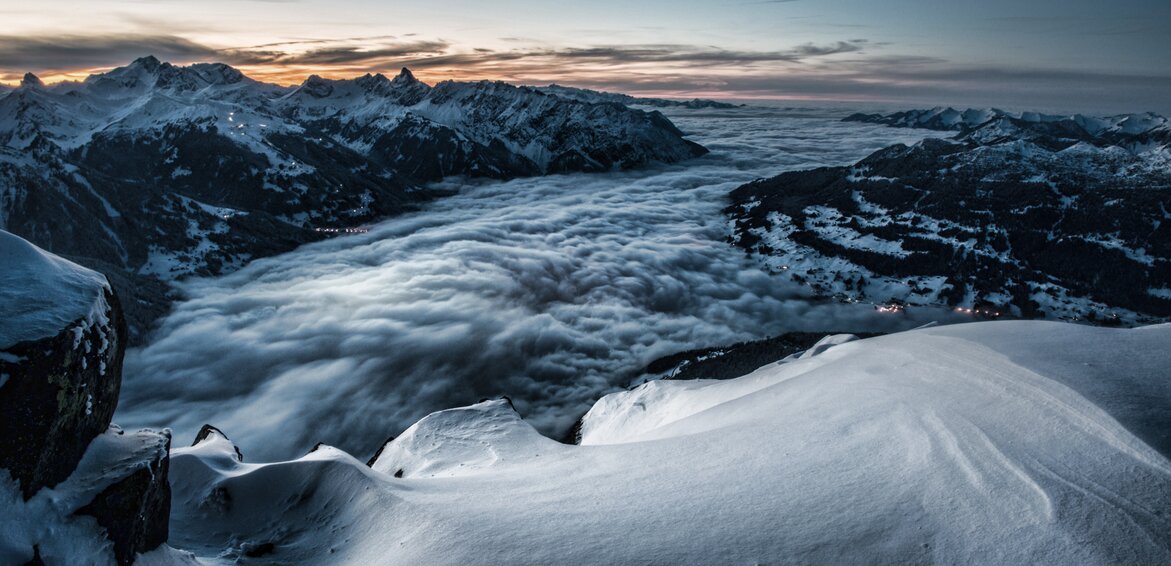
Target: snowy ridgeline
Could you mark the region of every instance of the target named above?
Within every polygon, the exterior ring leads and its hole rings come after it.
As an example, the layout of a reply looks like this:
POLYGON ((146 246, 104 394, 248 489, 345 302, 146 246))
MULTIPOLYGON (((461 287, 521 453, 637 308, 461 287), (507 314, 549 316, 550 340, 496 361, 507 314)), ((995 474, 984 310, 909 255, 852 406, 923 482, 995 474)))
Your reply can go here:
POLYGON ((866 340, 832 337, 807 353, 728 381, 660 381, 606 396, 582 419, 580 446, 560 444, 537 434, 504 399, 433 413, 387 444, 367 466, 347 453, 323 445, 296 461, 250 465, 226 437, 212 430, 193 446, 172 452, 174 503, 171 546, 228 562, 242 556, 282 563, 414 564, 523 563, 920 563, 941 562, 1073 564, 1166 563, 1171 559, 1171 374, 1171 325, 1120 330, 1048 322, 992 322, 925 329, 866 340))
POLYGON ((1052 115, 1035 112, 1009 112, 995 108, 958 110, 950 107, 935 107, 930 109, 916 109, 886 114, 856 113, 846 117, 844 121, 884 124, 894 127, 919 128, 948 131, 968 132, 991 125, 997 128, 1007 127, 1013 129, 1031 128, 1069 135, 1098 138, 1107 141, 1124 137, 1144 135, 1171 141, 1171 125, 1165 117, 1152 113, 1123 114, 1103 117, 1080 114, 1066 115, 1052 115))

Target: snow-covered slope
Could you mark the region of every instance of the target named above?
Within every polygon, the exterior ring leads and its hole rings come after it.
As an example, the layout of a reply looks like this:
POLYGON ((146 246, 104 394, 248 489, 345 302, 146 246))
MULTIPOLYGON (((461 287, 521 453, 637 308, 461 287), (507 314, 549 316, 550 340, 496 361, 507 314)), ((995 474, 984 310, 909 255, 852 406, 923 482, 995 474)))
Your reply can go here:
MULTIPOLYGON (((1096 119, 1083 116, 1065 119, 998 115, 968 127, 950 141, 931 139, 909 146, 888 146, 851 166, 791 172, 742 186, 731 193, 733 204, 724 211, 733 219, 733 241, 774 271, 809 284, 819 293, 851 301, 915 305, 944 304, 982 316, 1042 316, 1130 323, 1167 320, 1171 315, 1171 170, 1167 121, 1149 114, 1096 119)), ((931 113, 926 125, 947 122, 963 125, 985 118, 988 112, 963 122, 977 111, 931 113)))
MULTIPOLYGON (((169 494, 159 495, 149 492, 160 489, 148 478, 165 478, 170 435, 169 431, 141 430, 130 434, 113 425, 110 430, 95 438, 75 471, 67 480, 52 488, 44 488, 27 501, 22 499, 19 491, 0 470, 0 505, 5 511, 0 520, 0 564, 24 564, 35 555, 49 565, 110 565, 129 562, 117 562, 112 538, 142 536, 144 530, 161 531, 161 540, 155 540, 147 559, 135 563, 195 564, 185 553, 177 553, 165 545, 153 550, 167 539, 166 506, 159 512, 148 503, 133 498, 162 498, 164 505, 169 504, 169 494), (123 506, 105 511, 101 519, 95 522, 93 506, 105 492, 122 500, 114 504, 123 506), (113 525, 100 522, 111 519, 118 521, 119 536, 105 534, 113 525)), ((119 559, 136 557, 131 550, 127 556, 119 555, 119 559)))
POLYGON ((829 340, 817 355, 771 364, 736 380, 654 382, 601 399, 584 419, 582 446, 556 444, 537 435, 500 400, 430 415, 384 448, 371 469, 345 453, 323 446, 295 462, 243 464, 226 438, 210 435, 192 448, 173 451, 175 506, 172 545, 228 561, 247 555, 256 563, 439 564, 508 563, 1019 563, 1064 564, 1164 563, 1171 560, 1171 446, 1166 431, 1171 429, 1171 325, 1121 330, 1042 322, 996 322, 932 328, 858 341, 829 340))

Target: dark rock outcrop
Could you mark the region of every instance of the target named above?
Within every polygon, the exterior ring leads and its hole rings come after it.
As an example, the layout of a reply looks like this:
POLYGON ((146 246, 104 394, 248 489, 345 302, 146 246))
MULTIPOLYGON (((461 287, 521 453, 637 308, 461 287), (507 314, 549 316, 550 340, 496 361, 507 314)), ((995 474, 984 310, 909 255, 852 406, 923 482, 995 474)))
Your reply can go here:
MULTIPOLYGON (((727 346, 689 350, 654 360, 640 372, 641 376, 671 380, 716 379, 731 379, 746 375, 763 366, 809 349, 826 336, 832 334, 841 334, 845 332, 791 332, 760 340, 741 342, 727 346)), ((869 338, 879 334, 854 332, 859 338, 869 338)))
POLYGON ((170 432, 141 431, 129 435, 110 425, 119 394, 127 328, 117 297, 103 276, 47 253, 6 232, 0 230, 0 258, 5 268, 0 274, 0 350, 0 477, 7 474, 16 479, 24 501, 34 512, 19 507, 11 518, 0 514, 0 532, 8 532, 6 521, 28 521, 31 515, 39 525, 13 529, 13 538, 0 537, 0 556, 21 556, 31 548, 33 564, 44 557, 57 562, 70 555, 68 546, 51 537, 72 522, 71 515, 92 516, 105 531, 119 564, 131 564, 138 553, 158 548, 168 537, 170 490, 168 479, 170 432))
POLYGON ((107 290, 106 297, 108 325, 89 324, 81 318, 50 338, 17 343, 0 353, 0 375, 7 375, 0 394, 0 466, 20 482, 22 492, 26 500, 42 488, 54 486, 69 477, 84 454, 91 440, 107 430, 117 404, 125 346, 126 326, 115 295, 107 290))
POLYGON ((382 443, 370 459, 365 463, 369 467, 373 467, 374 464, 379 458, 385 449, 395 440, 395 436, 391 435, 393 436, 388 437, 387 440, 382 443))
POLYGON ((130 475, 108 486, 89 503, 76 511, 76 515, 93 516, 105 530, 107 538, 113 543, 115 558, 120 565, 128 565, 133 563, 137 554, 153 550, 167 541, 169 533, 169 519, 171 503, 171 491, 168 479, 169 463, 169 439, 168 435, 167 451, 159 453, 156 458, 130 475))
MULTIPOLYGON (((191 446, 195 446, 208 439, 217 435, 230 443, 230 439, 219 429, 209 424, 204 424, 200 429, 195 438, 191 446)), ((243 462, 244 458, 240 449, 233 443, 233 447, 238 461, 243 462)))

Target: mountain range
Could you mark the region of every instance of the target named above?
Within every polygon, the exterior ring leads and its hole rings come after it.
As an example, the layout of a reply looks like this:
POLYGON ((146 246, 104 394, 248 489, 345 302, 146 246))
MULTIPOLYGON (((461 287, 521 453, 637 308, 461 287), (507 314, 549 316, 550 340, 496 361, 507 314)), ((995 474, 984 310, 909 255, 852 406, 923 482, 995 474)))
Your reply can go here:
POLYGON ((168 282, 189 275, 213 275, 227 272, 254 258, 279 253, 335 233, 362 230, 362 225, 412 208, 439 194, 425 184, 452 176, 507 178, 576 171, 596 172, 635 167, 654 161, 674 162, 707 153, 657 111, 638 110, 586 93, 568 97, 498 82, 443 82, 433 86, 418 81, 407 68, 394 78, 370 74, 346 81, 311 76, 298 86, 286 87, 258 82, 227 65, 215 63, 178 66, 145 56, 126 66, 79 81, 47 86, 31 73, 18 88, 0 94, 0 227, 105 274, 124 298, 134 340, 167 308, 168 282))

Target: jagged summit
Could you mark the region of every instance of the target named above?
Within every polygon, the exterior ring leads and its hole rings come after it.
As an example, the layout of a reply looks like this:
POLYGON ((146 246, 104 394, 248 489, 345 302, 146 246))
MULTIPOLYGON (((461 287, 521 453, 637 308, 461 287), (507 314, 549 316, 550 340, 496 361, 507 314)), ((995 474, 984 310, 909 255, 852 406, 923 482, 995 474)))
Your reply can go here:
POLYGON ((295 94, 303 94, 311 96, 315 98, 323 98, 331 95, 334 91, 334 81, 327 79, 313 73, 304 80, 295 92, 295 94))
POLYGON ((149 55, 135 59, 129 66, 146 69, 152 71, 159 68, 163 63, 158 58, 153 55, 149 55))
POLYGON ((408 67, 402 67, 398 75, 394 79, 395 82, 419 82, 418 80, 410 70, 408 67))
POLYGON ((42 88, 45 86, 42 80, 34 74, 28 71, 23 77, 19 86, 26 88, 42 88))
POLYGON ((222 85, 239 83, 246 78, 242 72, 228 64, 218 63, 199 63, 190 65, 187 69, 196 74, 210 84, 218 84, 222 85))
POLYGON ((139 89, 158 88, 176 92, 195 91, 214 85, 220 86, 237 84, 248 79, 240 70, 223 63, 197 63, 185 66, 159 61, 154 55, 137 59, 129 64, 106 72, 90 75, 82 84, 94 88, 102 89, 109 93, 115 93, 124 89, 139 89))
POLYGON ((364 92, 381 95, 385 96, 395 88, 390 79, 381 73, 373 74, 368 73, 360 77, 353 79, 354 84, 360 87, 364 92))

